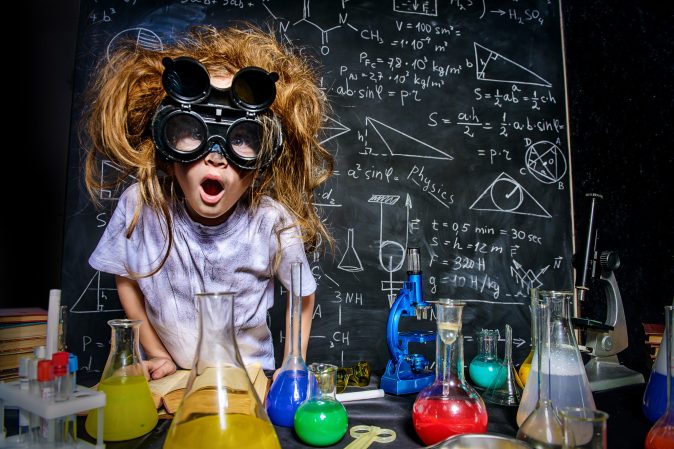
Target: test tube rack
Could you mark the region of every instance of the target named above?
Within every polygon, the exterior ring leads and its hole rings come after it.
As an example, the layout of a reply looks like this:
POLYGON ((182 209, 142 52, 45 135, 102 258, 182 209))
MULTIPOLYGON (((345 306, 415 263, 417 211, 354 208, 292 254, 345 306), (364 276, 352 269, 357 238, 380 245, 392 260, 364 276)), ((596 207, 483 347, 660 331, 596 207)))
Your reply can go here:
MULTIPOLYGON (((68 400, 56 402, 52 401, 45 401, 33 393, 20 389, 20 381, 13 382, 0 382, 0 448, 27 447, 19 445, 14 441, 14 437, 6 437, 1 427, 4 423, 4 408, 10 406, 15 406, 46 419, 52 419, 71 415, 97 408, 101 418, 106 400, 104 392, 100 392, 78 385, 76 390, 68 400)), ((99 419, 97 432, 96 445, 79 439, 72 447, 77 448, 85 448, 106 449, 103 440, 103 419, 99 419)), ((42 446, 33 445, 37 448, 42 446)))

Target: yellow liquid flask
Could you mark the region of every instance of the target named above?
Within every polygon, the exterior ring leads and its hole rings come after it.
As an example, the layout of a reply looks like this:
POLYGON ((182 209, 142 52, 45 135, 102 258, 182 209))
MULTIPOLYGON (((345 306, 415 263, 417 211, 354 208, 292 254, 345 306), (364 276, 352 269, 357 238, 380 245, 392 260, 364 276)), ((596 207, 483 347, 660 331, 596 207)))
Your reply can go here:
MULTIPOLYGON (((157 424, 158 416, 146 378, 146 369, 141 360, 139 345, 139 329, 143 320, 115 319, 108 322, 112 329, 111 346, 109 355, 97 389, 104 392, 106 396, 106 404, 103 411, 104 430, 102 438, 106 441, 119 441, 133 439, 150 432, 157 424)), ((98 409, 94 409, 88 414, 85 424, 86 432, 93 437, 97 436, 98 409)))
POLYGON ((196 354, 182 401, 172 420, 163 449, 218 449, 222 448, 251 449, 280 449, 280 445, 275 431, 249 379, 236 343, 233 311, 234 293, 201 293, 196 295, 196 302, 199 313, 199 337, 196 354))

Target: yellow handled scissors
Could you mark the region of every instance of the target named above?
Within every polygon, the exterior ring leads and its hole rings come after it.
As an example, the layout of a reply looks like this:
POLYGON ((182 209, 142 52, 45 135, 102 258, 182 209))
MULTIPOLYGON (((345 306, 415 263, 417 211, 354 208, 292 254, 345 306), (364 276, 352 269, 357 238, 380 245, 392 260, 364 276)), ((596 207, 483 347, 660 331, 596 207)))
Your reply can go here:
POLYGON ((396 438, 396 432, 390 429, 384 429, 376 426, 356 425, 350 429, 350 435, 356 439, 343 449, 364 449, 370 446, 373 442, 384 443, 388 443, 394 441, 396 438))

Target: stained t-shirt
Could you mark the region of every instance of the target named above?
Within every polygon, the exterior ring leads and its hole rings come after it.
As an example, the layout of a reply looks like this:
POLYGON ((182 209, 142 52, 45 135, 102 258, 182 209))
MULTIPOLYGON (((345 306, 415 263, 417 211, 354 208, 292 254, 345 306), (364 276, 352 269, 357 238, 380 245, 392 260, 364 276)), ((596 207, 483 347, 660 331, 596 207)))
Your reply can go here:
MULTIPOLYGON (((264 197, 255 212, 238 204, 230 217, 221 225, 207 226, 192 221, 182 204, 173 211, 174 242, 165 265, 153 276, 136 279, 145 297, 145 306, 148 319, 179 368, 190 369, 196 349, 198 337, 198 320, 195 302, 195 293, 228 291, 235 293, 234 318, 238 346, 245 363, 259 362, 264 369, 274 369, 274 359, 272 337, 266 321, 268 309, 274 304, 274 276, 290 291, 290 262, 302 261, 302 296, 316 292, 316 285, 310 270, 298 228, 294 225, 281 233, 280 263, 276 273, 272 274, 272 263, 279 244, 275 231, 293 225, 292 217, 282 205, 269 197, 264 197)), ((165 253, 168 242, 165 223, 151 209, 144 207, 136 228, 128 240, 125 234, 134 213, 138 195, 138 184, 133 184, 122 194, 115 211, 89 261, 94 269, 126 277, 149 272, 159 264, 165 253)))

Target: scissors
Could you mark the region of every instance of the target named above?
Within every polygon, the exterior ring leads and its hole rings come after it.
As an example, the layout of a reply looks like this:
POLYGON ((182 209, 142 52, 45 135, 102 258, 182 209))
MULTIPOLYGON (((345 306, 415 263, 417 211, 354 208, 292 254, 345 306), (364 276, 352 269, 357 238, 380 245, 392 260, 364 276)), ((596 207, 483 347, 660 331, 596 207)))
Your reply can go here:
POLYGON ((388 443, 394 441, 396 438, 396 432, 390 429, 383 429, 377 426, 357 425, 350 429, 350 435, 356 439, 349 444, 343 449, 364 449, 370 446, 373 442, 384 443, 388 443))

